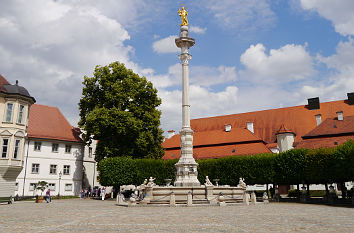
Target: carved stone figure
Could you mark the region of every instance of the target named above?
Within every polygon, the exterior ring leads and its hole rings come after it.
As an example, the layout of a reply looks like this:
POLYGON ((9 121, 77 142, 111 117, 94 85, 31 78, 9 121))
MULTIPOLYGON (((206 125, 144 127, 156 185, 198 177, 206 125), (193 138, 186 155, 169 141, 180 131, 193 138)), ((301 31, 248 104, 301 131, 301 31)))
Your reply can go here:
POLYGON ((213 186, 213 185, 209 179, 208 176, 206 176, 205 181, 205 186, 213 186))
POLYGON ((150 176, 149 181, 147 184, 148 187, 152 187, 156 185, 154 182, 155 178, 151 177, 150 176))
POLYGON ((246 186, 246 183, 245 183, 243 178, 240 178, 239 181, 239 186, 242 188, 246 188, 247 184, 246 186))
POLYGON ((181 17, 181 26, 188 26, 189 24, 188 25, 188 21, 187 17, 188 13, 184 8, 183 6, 182 9, 179 9, 178 14, 179 12, 179 16, 181 17))

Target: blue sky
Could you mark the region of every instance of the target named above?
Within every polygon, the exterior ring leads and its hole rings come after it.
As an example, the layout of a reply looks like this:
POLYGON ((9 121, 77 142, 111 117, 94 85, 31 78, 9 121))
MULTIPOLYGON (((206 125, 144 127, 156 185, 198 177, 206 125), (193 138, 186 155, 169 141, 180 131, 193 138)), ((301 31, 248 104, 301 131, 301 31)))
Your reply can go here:
POLYGON ((162 128, 166 131, 170 129, 180 130, 181 120, 181 67, 177 56, 179 52, 174 43, 174 38, 179 32, 180 21, 177 11, 183 2, 189 12, 190 36, 196 39, 196 45, 189 50, 194 58, 190 61, 191 105, 191 118, 205 117, 305 104, 308 98, 319 96, 321 101, 345 99, 346 93, 354 91, 354 1, 350 0, 202 0, 198 1, 144 0, 108 0, 104 1, 90 0, 58 0, 0 1, 0 73, 13 83, 17 80, 37 99, 37 103, 56 106, 60 109, 72 124, 76 125, 79 118, 77 105, 81 95, 83 75, 91 76, 95 65, 106 65, 114 61, 122 62, 139 74, 151 80, 157 89, 162 100, 162 128))

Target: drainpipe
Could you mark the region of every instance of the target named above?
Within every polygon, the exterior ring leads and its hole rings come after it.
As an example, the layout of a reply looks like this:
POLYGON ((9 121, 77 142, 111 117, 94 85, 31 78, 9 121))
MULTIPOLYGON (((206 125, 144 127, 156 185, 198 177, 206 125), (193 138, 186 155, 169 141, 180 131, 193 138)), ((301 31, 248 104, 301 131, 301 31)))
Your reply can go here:
POLYGON ((28 159, 29 149, 30 140, 28 140, 27 155, 25 165, 24 179, 23 177, 24 181, 23 182, 23 196, 24 198, 25 183, 26 178, 27 164, 28 159))

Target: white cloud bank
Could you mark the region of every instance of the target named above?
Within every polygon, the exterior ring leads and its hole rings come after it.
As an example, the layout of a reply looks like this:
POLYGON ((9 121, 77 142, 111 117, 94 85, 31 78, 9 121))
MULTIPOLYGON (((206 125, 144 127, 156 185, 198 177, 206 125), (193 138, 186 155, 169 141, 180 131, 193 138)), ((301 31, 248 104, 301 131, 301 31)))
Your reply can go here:
POLYGON ((165 53, 176 53, 180 50, 175 44, 175 39, 178 37, 174 35, 172 35, 165 38, 163 38, 154 42, 152 47, 155 52, 160 54, 165 53))
POLYGON ((343 35, 354 35, 354 1, 352 0, 300 0, 301 5, 303 9, 308 10, 314 11, 318 12, 318 14, 332 22, 337 32, 343 35))
POLYGON ((131 38, 128 33, 120 23, 113 19, 106 16, 96 8, 85 5, 75 4, 59 1, 36 0, 32 1, 11 1, 1 5, 0 18, 0 72, 12 83, 18 78, 20 85, 25 86, 36 99, 38 103, 58 106, 68 118, 72 124, 76 124, 78 117, 78 111, 77 104, 80 98, 82 90, 81 83, 84 75, 89 75, 97 64, 105 65, 116 60, 123 62, 130 68, 139 70, 137 65, 130 61, 130 56, 134 49, 123 43, 131 38))
POLYGON ((189 32, 195 33, 198 34, 203 34, 205 33, 207 29, 206 27, 204 28, 203 28, 196 26, 190 26, 189 28, 189 32))
POLYGON ((240 59, 241 63, 247 68, 245 70, 241 71, 242 75, 253 80, 272 80, 274 82, 282 83, 305 78, 310 76, 315 73, 313 66, 313 60, 309 53, 307 52, 305 47, 301 45, 288 44, 278 49, 271 49, 267 55, 264 44, 258 44, 256 45, 252 45, 241 55, 240 59))

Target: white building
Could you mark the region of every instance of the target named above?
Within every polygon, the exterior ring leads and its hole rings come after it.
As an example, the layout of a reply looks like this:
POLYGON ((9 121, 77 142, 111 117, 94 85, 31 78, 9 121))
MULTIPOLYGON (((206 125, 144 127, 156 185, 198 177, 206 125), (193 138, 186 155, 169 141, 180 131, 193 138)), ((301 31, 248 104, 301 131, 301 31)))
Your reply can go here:
POLYGON ((48 187, 51 191, 51 195, 78 195, 82 187, 83 161, 84 144, 79 136, 79 129, 73 128, 62 114, 58 108, 44 105, 35 104, 30 108, 28 133, 25 145, 25 152, 23 162, 24 166, 16 181, 16 186, 15 195, 23 196, 30 196, 41 193, 35 189, 36 185, 39 181, 47 181, 48 187))
POLYGON ((101 187, 101 186, 98 179, 97 162, 95 160, 95 153, 97 141, 96 140, 92 140, 92 142, 89 146, 85 146, 84 152, 83 167, 83 188, 87 188, 91 190, 92 188, 97 187, 101 187))

